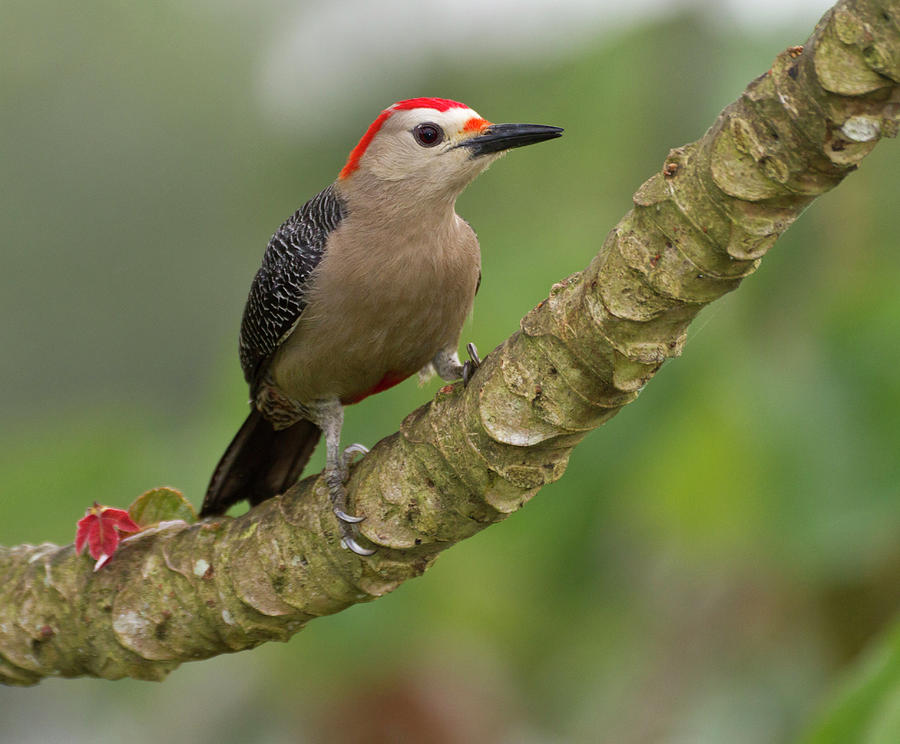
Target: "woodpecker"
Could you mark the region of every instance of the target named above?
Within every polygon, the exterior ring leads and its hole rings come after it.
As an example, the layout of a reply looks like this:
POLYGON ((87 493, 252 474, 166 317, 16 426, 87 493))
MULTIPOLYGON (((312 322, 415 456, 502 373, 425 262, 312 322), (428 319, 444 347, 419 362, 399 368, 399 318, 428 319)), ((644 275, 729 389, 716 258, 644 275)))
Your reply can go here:
POLYGON ((355 524, 363 519, 349 514, 345 487, 352 455, 368 451, 360 445, 339 446, 345 406, 392 387, 417 372, 436 372, 443 380, 468 380, 479 361, 473 345, 469 344, 470 360, 461 364, 457 351, 464 319, 469 315, 481 278, 479 245, 473 229, 455 213, 455 200, 471 181, 507 150, 560 136, 563 130, 555 126, 489 123, 465 104, 441 98, 417 98, 394 103, 377 117, 350 153, 337 179, 286 220, 270 239, 245 306, 239 337, 239 359, 250 390, 251 412, 214 470, 199 516, 222 514, 234 503, 247 499, 253 506, 286 490, 297 481, 323 431, 326 439, 326 481, 345 547, 362 556, 374 553, 357 542, 355 524))

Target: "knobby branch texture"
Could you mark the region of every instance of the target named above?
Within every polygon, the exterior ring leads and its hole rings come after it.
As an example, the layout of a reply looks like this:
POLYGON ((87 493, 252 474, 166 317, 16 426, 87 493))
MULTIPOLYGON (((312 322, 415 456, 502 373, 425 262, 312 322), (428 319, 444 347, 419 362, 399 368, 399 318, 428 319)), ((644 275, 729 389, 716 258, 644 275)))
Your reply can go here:
POLYGON ((423 572, 442 550, 516 511, 546 484, 562 476, 573 446, 633 400, 666 360, 680 353, 689 323, 705 305, 737 287, 758 265, 763 255, 815 197, 836 186, 884 136, 895 136, 900 118, 900 0, 846 0, 828 12, 804 47, 789 48, 728 107, 699 141, 671 151, 662 168, 634 194, 634 207, 613 229, 587 269, 554 285, 549 297, 522 320, 521 329, 489 355, 467 390, 456 384, 407 417, 400 431, 378 444, 353 470, 350 488, 352 511, 366 516, 361 533, 379 548, 374 557, 362 559, 342 548, 323 481, 314 476, 241 517, 156 527, 124 540, 113 561, 94 574, 90 558, 75 555, 73 546, 39 545, 0 549, 0 679, 9 684, 32 684, 49 675, 159 680, 182 662, 250 648, 269 640, 287 640, 310 620, 380 596, 423 572))

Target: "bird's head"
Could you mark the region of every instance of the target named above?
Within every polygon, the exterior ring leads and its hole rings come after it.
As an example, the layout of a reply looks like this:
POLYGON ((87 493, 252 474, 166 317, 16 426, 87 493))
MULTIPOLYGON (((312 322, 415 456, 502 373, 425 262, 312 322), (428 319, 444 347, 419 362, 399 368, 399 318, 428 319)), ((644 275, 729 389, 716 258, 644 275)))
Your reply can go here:
POLYGON ((424 197, 435 197, 453 200, 485 168, 508 150, 560 136, 563 130, 552 126, 521 124, 493 124, 464 104, 446 99, 430 98, 416 98, 395 103, 378 116, 352 151, 339 177, 342 187, 351 189, 357 185, 365 190, 392 185, 394 190, 406 190, 424 197))

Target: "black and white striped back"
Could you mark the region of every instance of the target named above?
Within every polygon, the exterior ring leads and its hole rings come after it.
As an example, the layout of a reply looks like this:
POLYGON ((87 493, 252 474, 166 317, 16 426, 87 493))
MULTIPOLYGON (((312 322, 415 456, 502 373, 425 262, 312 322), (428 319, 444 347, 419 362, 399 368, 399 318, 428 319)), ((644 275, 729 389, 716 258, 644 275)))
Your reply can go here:
POLYGON ((251 398, 255 397, 257 388, 265 374, 268 360, 295 327, 306 304, 309 277, 323 256, 328 236, 346 215, 346 205, 331 185, 315 196, 282 224, 269 241, 261 266, 253 280, 243 316, 239 341, 240 360, 244 376, 251 388, 251 398))

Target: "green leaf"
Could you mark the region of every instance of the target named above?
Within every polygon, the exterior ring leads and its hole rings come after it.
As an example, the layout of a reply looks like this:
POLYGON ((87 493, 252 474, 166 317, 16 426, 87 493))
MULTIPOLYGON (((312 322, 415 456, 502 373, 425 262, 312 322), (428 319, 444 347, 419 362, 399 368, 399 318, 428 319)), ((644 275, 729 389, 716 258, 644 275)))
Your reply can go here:
POLYGON ((197 522, 197 515, 192 505, 188 502, 180 491, 165 487, 159 487, 148 491, 137 498, 128 509, 129 516, 143 528, 163 521, 176 520, 182 520, 189 523, 197 522))
POLYGON ((811 735, 802 740, 804 744, 894 744, 900 741, 900 622, 896 622, 887 635, 859 664, 843 689, 839 691, 820 723, 812 731, 811 735))

